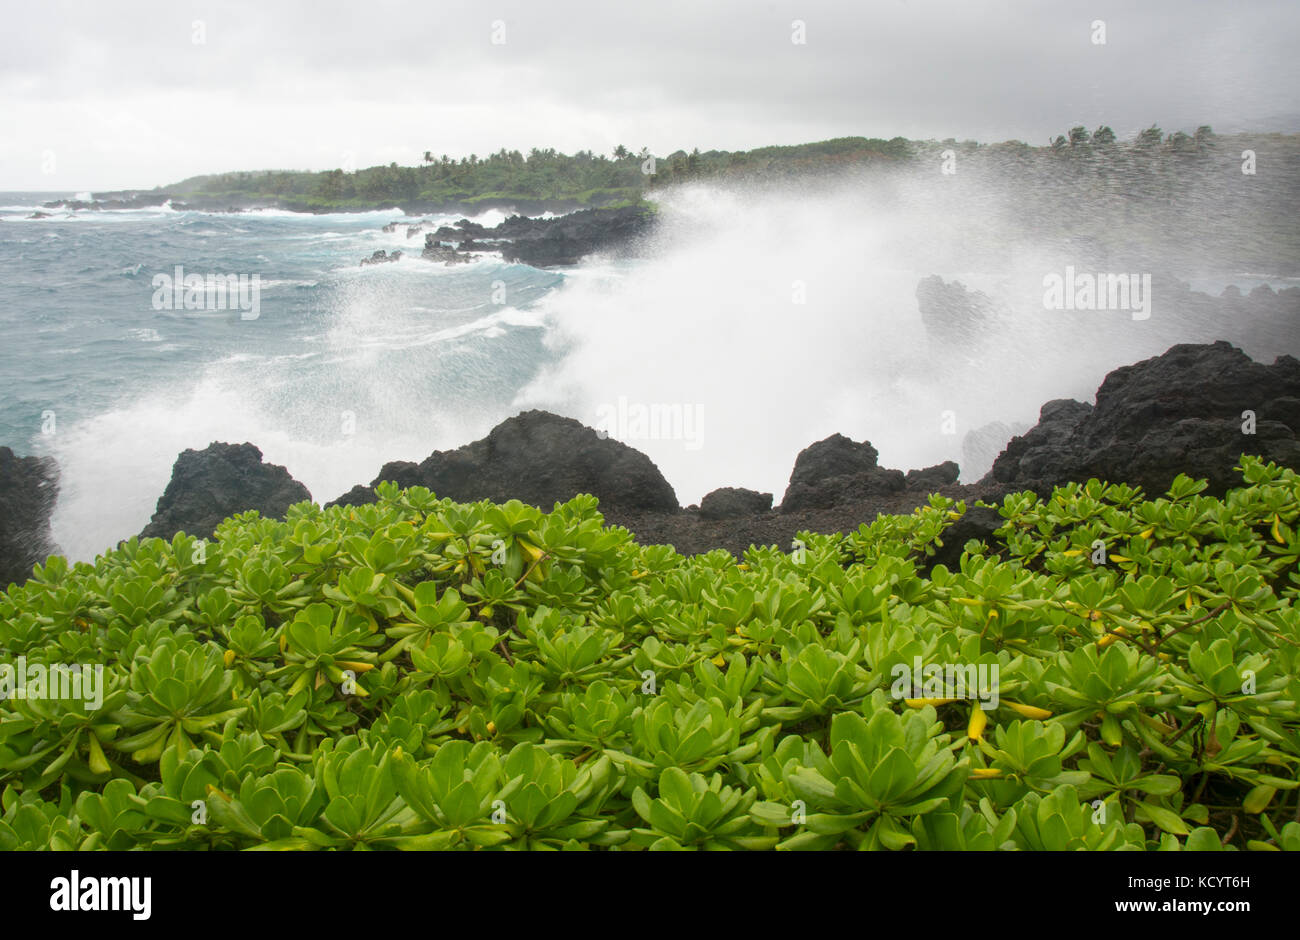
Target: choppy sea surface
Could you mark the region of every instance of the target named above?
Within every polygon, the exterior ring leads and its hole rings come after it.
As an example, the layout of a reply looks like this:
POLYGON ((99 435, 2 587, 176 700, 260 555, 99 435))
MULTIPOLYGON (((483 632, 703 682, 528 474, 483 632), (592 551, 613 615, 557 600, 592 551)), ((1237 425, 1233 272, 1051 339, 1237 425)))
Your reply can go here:
MULTIPOLYGON (((423 237, 381 232, 385 222, 402 218, 401 211, 329 215, 266 211, 220 214, 154 209, 122 211, 52 211, 50 219, 28 219, 39 207, 32 194, 0 194, 0 442, 20 453, 52 454, 61 464, 61 493, 54 523, 56 540, 73 557, 88 557, 136 531, 149 519, 179 451, 218 440, 255 442, 269 461, 286 465, 323 502, 372 477, 384 460, 402 457, 418 459, 440 446, 455 446, 479 436, 512 410, 511 401, 548 356, 536 303, 564 282, 565 275, 492 259, 450 267, 419 260, 423 237), (205 276, 205 290, 186 303, 154 276, 176 277, 176 268, 205 276), (243 306, 206 289, 209 274, 244 276, 243 306), (379 248, 410 252, 396 264, 360 266, 358 261, 379 248)), ((502 215, 479 219, 493 225, 502 215)))

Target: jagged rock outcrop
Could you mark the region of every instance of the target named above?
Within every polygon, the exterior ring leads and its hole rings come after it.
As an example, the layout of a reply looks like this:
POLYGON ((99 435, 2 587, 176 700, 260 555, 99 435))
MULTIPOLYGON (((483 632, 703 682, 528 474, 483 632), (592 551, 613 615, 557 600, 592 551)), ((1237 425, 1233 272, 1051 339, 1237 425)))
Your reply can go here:
POLYGON ((745 488, 723 487, 712 491, 702 498, 699 508, 699 515, 706 519, 730 519, 768 512, 772 509, 773 494, 759 492, 745 488))
POLYGON ((932 341, 947 346, 968 346, 977 342, 986 335, 987 328, 995 313, 993 304, 987 296, 979 291, 970 291, 959 281, 945 282, 938 274, 923 279, 917 284, 916 295, 922 322, 932 341))
MULTIPOLYGON (((454 226, 442 225, 432 235, 439 241, 459 242, 467 238, 479 238, 488 237, 490 230, 481 224, 462 217, 454 226)), ((511 221, 519 217, 512 216, 506 221, 511 221)), ((524 220, 530 223, 534 221, 530 219, 524 220)))
POLYGON ((868 442, 857 443, 837 433, 804 449, 797 457, 780 510, 786 512, 809 509, 824 509, 866 497, 901 492, 907 487, 902 471, 880 468, 877 463, 878 451, 868 442))
MULTIPOLYGON (((512 241, 501 249, 505 261, 518 261, 537 267, 575 264, 585 256, 596 252, 622 248, 649 230, 654 218, 653 211, 639 205, 613 209, 588 209, 544 221, 548 224, 514 235, 512 241)), ((498 232, 497 237, 510 237, 498 232)))
POLYGON ((1092 411, 1092 405, 1068 399, 1057 399, 1044 404, 1040 410, 1038 423, 1022 435, 1014 437, 995 461, 987 479, 1001 483, 1017 483, 1032 488, 1069 481, 1058 476, 1067 470, 1069 459, 1063 457, 1071 448, 1070 441, 1081 423, 1092 411))
POLYGON ((305 486, 292 478, 285 467, 263 463, 261 450, 251 443, 235 444, 213 442, 201 451, 187 449, 175 460, 171 478, 149 523, 140 534, 140 538, 153 537, 171 539, 179 530, 196 537, 210 537, 218 523, 233 514, 254 510, 269 518, 282 518, 289 506, 312 498, 305 486))
POLYGON ((647 456, 574 420, 534 409, 498 424, 485 438, 451 451, 437 451, 417 465, 406 461, 387 464, 369 487, 355 487, 331 504, 351 505, 373 501, 373 485, 390 479, 402 486, 423 485, 441 497, 462 501, 517 499, 549 510, 555 502, 563 502, 582 492, 598 496, 603 506, 673 513, 680 511, 674 490, 647 456))
POLYGON ((371 257, 362 259, 361 266, 399 261, 404 253, 400 250, 395 250, 390 254, 381 249, 374 252, 371 257))
POLYGON ((426 235, 424 248, 421 254, 423 260, 442 262, 448 265, 473 261, 477 256, 459 251, 452 247, 443 245, 435 233, 426 235))
POLYGON ((937 465, 918 470, 909 470, 904 478, 907 489, 912 490, 923 490, 930 491, 956 483, 960 475, 960 469, 958 463, 951 461, 946 461, 937 465))
POLYGON ((1207 345, 1179 344, 1160 356, 1111 371, 1097 391, 1095 407, 1072 401, 1054 401, 1043 407, 1038 426, 1009 444, 984 481, 1039 490, 1052 485, 1094 477, 1141 486, 1152 496, 1162 493, 1178 473, 1209 480, 1211 493, 1218 495, 1241 482, 1234 468, 1241 453, 1256 454, 1287 466, 1300 467, 1300 361, 1283 355, 1271 365, 1259 364, 1225 341, 1207 345))
POLYGON ((57 499, 59 474, 57 465, 51 457, 18 457, 9 447, 0 447, 0 590, 14 582, 22 583, 31 576, 33 565, 44 562, 47 556, 57 551, 50 531, 50 517, 57 499))
POLYGON ((532 218, 515 215, 490 228, 468 219, 461 219, 453 226, 445 225, 426 235, 424 259, 449 263, 473 259, 462 254, 467 250, 500 251, 504 260, 540 267, 577 264, 584 256, 600 251, 622 250, 650 229, 654 220, 654 212, 646 206, 625 206, 617 208, 586 209, 553 218, 532 218), (459 245, 460 253, 443 243, 459 245))

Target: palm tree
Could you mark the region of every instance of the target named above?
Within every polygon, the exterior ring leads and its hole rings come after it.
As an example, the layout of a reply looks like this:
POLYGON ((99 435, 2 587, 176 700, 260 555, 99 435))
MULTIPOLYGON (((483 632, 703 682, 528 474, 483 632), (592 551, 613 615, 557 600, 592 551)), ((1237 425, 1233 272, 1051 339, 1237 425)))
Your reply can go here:
POLYGON ((1154 124, 1151 127, 1139 133, 1135 142, 1139 148, 1153 148, 1159 146, 1163 139, 1163 133, 1159 127, 1154 124))
POLYGON ((621 160, 626 158, 629 156, 629 152, 625 146, 620 144, 613 149, 613 157, 617 160, 621 160))

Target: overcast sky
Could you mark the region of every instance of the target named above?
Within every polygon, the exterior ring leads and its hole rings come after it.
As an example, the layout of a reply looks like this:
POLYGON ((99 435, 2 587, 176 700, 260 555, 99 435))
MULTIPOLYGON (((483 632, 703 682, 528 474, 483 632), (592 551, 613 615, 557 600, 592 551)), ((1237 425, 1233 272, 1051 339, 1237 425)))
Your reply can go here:
POLYGON ((1273 2, 880 0, 735 0, 384 2, 380 0, 321 0, 64 2, 41 0, 8 5, 0 78, 0 190, 77 190, 154 187, 200 173, 267 168, 320 169, 418 161, 425 149, 454 156, 536 147, 607 152, 619 143, 664 154, 679 148, 738 149, 851 135, 1042 142, 1076 124, 1110 124, 1123 138, 1156 121, 1166 132, 1209 123, 1217 130, 1300 131, 1299 3, 1273 2), (1093 43, 1093 21, 1104 20, 1106 44, 1093 43), (795 19, 804 22, 805 44, 792 43, 795 19))

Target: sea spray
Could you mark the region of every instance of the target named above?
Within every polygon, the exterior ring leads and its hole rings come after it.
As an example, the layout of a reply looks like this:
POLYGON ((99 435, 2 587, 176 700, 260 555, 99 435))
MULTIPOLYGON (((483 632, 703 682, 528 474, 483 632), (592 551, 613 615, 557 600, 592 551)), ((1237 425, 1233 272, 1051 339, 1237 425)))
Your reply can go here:
POLYGON ((1024 257, 1021 270, 982 270, 952 234, 962 223, 953 209, 913 182, 870 185, 856 181, 815 189, 753 193, 702 186, 683 187, 662 196, 661 224, 644 263, 616 279, 571 281, 541 304, 554 329, 549 342, 563 355, 519 394, 515 405, 555 410, 596 426, 610 401, 694 404, 709 415, 709 431, 702 447, 650 436, 633 443, 657 463, 686 503, 718 486, 737 485, 781 494, 798 451, 835 431, 875 443, 884 465, 908 469, 960 458, 963 434, 995 420, 1034 421, 1041 402, 1066 395, 1088 397, 1108 369, 1130 360, 1098 335, 1065 342, 1040 306, 1043 260, 1024 257), (946 349, 927 333, 917 311, 918 280, 935 272, 987 289, 1005 314, 977 348, 946 349))

